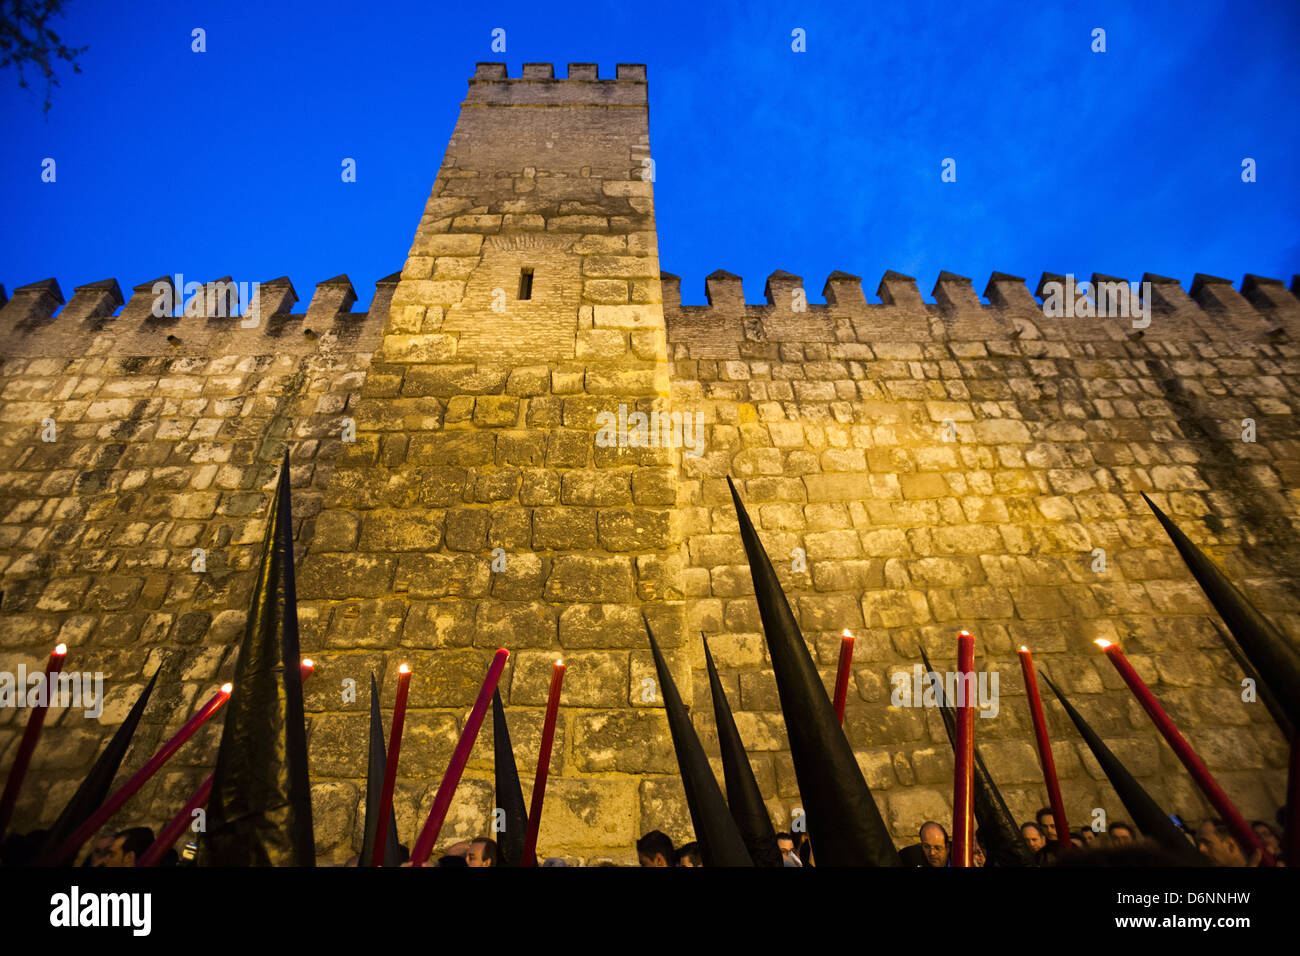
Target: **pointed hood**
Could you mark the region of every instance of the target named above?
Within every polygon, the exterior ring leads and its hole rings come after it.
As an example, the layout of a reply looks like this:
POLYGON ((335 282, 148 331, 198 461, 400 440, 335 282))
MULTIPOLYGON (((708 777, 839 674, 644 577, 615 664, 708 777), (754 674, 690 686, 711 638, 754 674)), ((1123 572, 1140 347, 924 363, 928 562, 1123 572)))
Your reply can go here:
POLYGON ((775 677, 795 771, 815 857, 822 866, 899 866, 901 861, 840 724, 769 559, 729 476, 728 478, 775 677))
POLYGON ((47 857, 60 848, 67 839, 101 807, 108 796, 110 787, 120 767, 155 685, 159 671, 157 669, 135 702, 123 723, 119 726, 49 831, 38 855, 39 865, 48 865, 47 857))
POLYGON ((496 808, 504 812, 504 828, 496 836, 502 866, 518 867, 522 865, 527 829, 527 815, 504 709, 498 689, 494 691, 492 704, 494 727, 493 734, 496 808))
POLYGON ((1241 669, 1244 676, 1253 681, 1260 700, 1264 705, 1286 739, 1290 740, 1294 739, 1294 726, 1270 689, 1247 659, 1235 640, 1216 622, 1212 622, 1216 633, 1225 647, 1241 669))
POLYGON ((1146 837, 1154 840, 1166 850, 1176 855, 1186 865, 1202 865, 1206 862, 1204 858, 1136 780, 1049 678, 1040 671, 1040 675, 1055 694, 1080 733, 1137 827, 1146 837))
POLYGON ((647 621, 645 621, 679 768, 695 835, 706 867, 753 865, 742 836, 731 815, 674 681, 647 621))
POLYGON ((727 804, 755 867, 782 867, 783 861, 777 844, 775 831, 752 770, 707 643, 702 634, 725 781, 727 804))
POLYGON ((1227 577, 1144 493, 1144 499, 1171 539, 1189 569, 1241 648, 1246 658, 1267 685, 1293 726, 1300 726, 1300 656, 1272 623, 1259 612, 1227 577))
MULTIPOLYGON (((370 715, 365 818, 363 844, 357 866, 372 866, 375 842, 386 767, 386 751, 376 679, 372 670, 370 677, 370 715)), ((390 815, 383 864, 386 868, 400 866, 399 852, 399 840, 394 816, 390 815)))
POLYGON ((208 811, 208 829, 204 844, 204 864, 215 866, 315 866, 300 665, 294 573, 289 459, 286 451, 263 547, 263 554, 237 663, 232 696, 227 708, 208 811))
MULTIPOLYGON (((988 867, 1024 867, 1037 865, 1034 856, 986 767, 976 745, 974 754, 973 804, 981 841, 984 845, 988 867)), ((955 746, 955 716, 952 709, 941 697, 940 711, 951 745, 955 746)), ((923 648, 920 652, 927 674, 934 671, 923 648)))

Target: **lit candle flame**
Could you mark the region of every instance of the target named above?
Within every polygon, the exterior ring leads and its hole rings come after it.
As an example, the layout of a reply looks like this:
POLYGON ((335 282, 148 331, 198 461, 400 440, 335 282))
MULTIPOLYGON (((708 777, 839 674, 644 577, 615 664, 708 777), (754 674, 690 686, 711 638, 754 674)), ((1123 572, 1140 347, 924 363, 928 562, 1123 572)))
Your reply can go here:
POLYGON ((301 662, 301 666, 310 669, 314 669, 314 663, 312 659, 308 658, 304 658, 301 662))
POLYGON ((63 643, 59 643, 54 650, 54 656, 65 656, 67 652, 67 646, 63 643))
POLYGON ((233 688, 233 683, 228 682, 220 686, 221 693, 228 695, 232 692, 233 688))
POLYGON ((848 628, 844 628, 842 632, 842 638, 852 638, 853 636, 852 632, 848 628))
POLYGON ((399 666, 399 674, 409 674, 410 670, 409 665, 404 663, 399 666))
POLYGON ((969 631, 963 629, 959 631, 959 637, 968 637, 972 636, 969 631))
POLYGON ((1030 650, 1026 647, 1028 646, 1021 645, 1019 649, 1021 653, 1028 653, 1029 651, 1030 650))
POLYGON ((1107 639, 1098 639, 1094 640, 1096 644, 1103 649, 1107 648, 1112 645, 1107 639))
POLYGON ((560 666, 560 667, 564 666, 563 659, 557 659, 556 662, 556 666, 560 666))

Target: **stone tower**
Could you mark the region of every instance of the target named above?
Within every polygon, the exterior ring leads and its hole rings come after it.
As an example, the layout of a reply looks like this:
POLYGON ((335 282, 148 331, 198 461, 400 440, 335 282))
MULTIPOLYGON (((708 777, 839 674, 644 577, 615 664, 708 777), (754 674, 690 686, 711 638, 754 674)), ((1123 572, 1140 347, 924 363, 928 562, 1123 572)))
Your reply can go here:
MULTIPOLYGON (((561 81, 548 64, 526 64, 520 78, 508 78, 502 64, 479 64, 395 292, 383 342, 356 406, 356 443, 347 446, 315 527, 299 590, 322 646, 345 654, 328 665, 361 677, 373 665, 393 672, 403 656, 412 666, 415 746, 403 749, 402 776, 412 779, 412 800, 438 778, 494 648, 507 645, 513 653, 503 683, 525 781, 530 779, 552 662, 563 656, 567 667, 563 713, 541 844, 580 854, 631 848, 643 783, 631 774, 673 770, 670 744, 652 684, 643 613, 669 647, 680 643, 682 604, 676 523, 676 449, 596 442, 599 415, 667 410, 669 379, 649 159, 647 88, 644 65, 619 65, 615 79, 598 79, 596 65, 572 64, 561 81)), ((314 720, 313 755, 355 777, 365 718, 329 711, 314 720)), ((491 808, 490 786, 468 779, 457 804, 481 825, 491 808)), ((486 733, 476 766, 492 768, 486 733)))

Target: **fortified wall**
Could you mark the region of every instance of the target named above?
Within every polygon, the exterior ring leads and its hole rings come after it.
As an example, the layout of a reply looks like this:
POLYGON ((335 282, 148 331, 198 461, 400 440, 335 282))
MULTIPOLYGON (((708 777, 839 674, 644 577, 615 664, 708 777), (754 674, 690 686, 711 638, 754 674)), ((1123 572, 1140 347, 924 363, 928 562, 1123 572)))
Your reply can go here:
MULTIPOLYGON (((936 712, 891 705, 891 675, 910 671, 923 646, 938 668, 952 667, 959 627, 977 635, 977 667, 999 674, 997 716, 976 721, 976 743, 1019 819, 1046 803, 1015 649, 1024 643, 1165 809, 1198 820, 1209 808, 1092 641, 1117 641, 1246 816, 1271 819, 1284 794, 1286 745, 1261 704, 1242 702, 1239 672, 1213 629, 1213 613, 1138 494, 1147 491, 1293 640, 1300 635, 1296 492, 1300 455, 1293 394, 1300 368, 1300 298, 1276 279, 1197 276, 1187 293, 1175 279, 1144 275, 1149 325, 1124 317, 1051 317, 1021 278, 995 273, 979 299, 969 279, 942 272, 927 304, 911 277, 886 272, 870 304, 857 277, 836 271, 822 289, 827 305, 807 304, 800 276, 772 273, 763 305, 745 303, 739 277, 717 271, 706 279, 708 306, 681 306, 678 277, 659 271, 644 66, 620 65, 613 80, 580 63, 557 81, 551 66, 479 64, 402 272, 379 281, 369 314, 358 314, 346 276, 321 283, 303 315, 287 279, 262 284, 258 326, 231 317, 153 317, 154 282, 142 283, 126 303, 113 279, 78 288, 66 306, 54 280, 18 288, 0 311, 0 652, 7 670, 40 668, 54 642, 69 644, 68 669, 104 671, 108 701, 100 721, 52 710, 14 820, 17 829, 49 823, 155 666, 165 668, 122 774, 132 772, 231 674, 281 454, 290 449, 303 651, 318 665, 305 691, 319 861, 340 863, 361 846, 369 673, 390 709, 398 664, 414 669, 395 805, 403 842, 414 840, 494 648, 512 650, 501 686, 525 791, 532 781, 551 663, 562 655, 567 670, 539 847, 542 854, 633 862, 635 837, 655 826, 684 841, 690 826, 642 622, 645 615, 664 647, 707 749, 717 754, 699 633, 707 634, 759 782, 778 824, 800 803, 726 476, 735 479, 830 686, 842 628, 858 636, 845 731, 900 847, 926 818, 951 819, 951 750, 936 712), (684 438, 640 448, 602 439, 601 424, 639 411, 688 416, 684 438)), ((1046 708, 1070 823, 1125 812, 1057 705, 1046 708)), ((122 814, 124 825, 164 823, 212 768, 221 727, 214 720, 122 814)), ((442 840, 485 832, 493 805, 491 726, 486 724, 454 803, 442 840)), ((26 712, 0 707, 0 768, 11 763, 26 712)))

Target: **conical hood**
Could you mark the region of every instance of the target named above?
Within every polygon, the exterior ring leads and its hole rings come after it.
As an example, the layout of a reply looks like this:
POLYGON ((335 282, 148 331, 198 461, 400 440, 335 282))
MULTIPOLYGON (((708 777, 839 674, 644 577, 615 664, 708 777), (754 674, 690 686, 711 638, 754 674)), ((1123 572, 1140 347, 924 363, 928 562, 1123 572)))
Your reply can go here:
POLYGON ((772 823, 751 767, 708 646, 707 639, 703 638, 705 654, 725 781, 727 804, 755 867, 782 867, 783 862, 772 823))
POLYGON ((774 673, 813 852, 819 866, 901 866, 901 861, 840 724, 769 559, 733 484, 728 476, 774 673))
POLYGON ((496 834, 501 865, 515 867, 522 865, 527 829, 527 815, 504 709, 498 689, 494 691, 492 704, 494 727, 493 734, 496 808, 504 813, 504 828, 496 834))
POLYGON ((1223 573, 1144 493, 1144 499, 1162 525, 1205 594, 1222 618, 1256 672, 1266 683, 1293 726, 1300 726, 1300 656, 1273 624, 1259 612, 1223 573))
POLYGON ((645 624, 650 642, 674 747, 695 835, 705 867, 728 866, 753 866, 741 834, 727 807, 710 765, 647 620, 645 624))
POLYGON ((1260 700, 1264 705, 1286 739, 1290 740, 1294 739, 1294 727, 1269 687, 1260 677, 1258 673, 1246 658, 1236 641, 1216 622, 1212 622, 1217 635, 1243 672, 1243 675, 1253 681, 1260 700))
POLYGON ((1206 861, 1144 789, 1135 779, 1048 677, 1040 671, 1040 674, 1059 700, 1086 743, 1135 824, 1145 836, 1156 841, 1166 850, 1176 855, 1187 865, 1203 865, 1206 861))
POLYGON ((108 796, 110 787, 120 767, 155 685, 159 669, 154 674, 135 702, 124 721, 117 729, 47 834, 37 857, 40 865, 47 865, 47 857, 59 849, 67 839, 101 807, 108 796))
MULTIPOLYGON (((976 745, 974 752, 973 800, 974 812, 986 854, 986 865, 992 867, 1015 867, 1036 866, 1035 858, 986 767, 976 745)), ((941 696, 939 709, 951 744, 955 749, 955 716, 951 708, 941 696)), ((922 648, 921 655, 927 674, 935 672, 922 648)), ((936 689, 942 694, 942 684, 936 689)))
MULTIPOLYGON (((365 826, 362 849, 358 861, 359 866, 372 866, 376 835, 386 769, 386 752, 379 698, 375 676, 372 670, 370 677, 370 715, 365 818, 365 826)), ((400 866, 399 840, 394 817, 390 814, 383 864, 386 868, 400 866)))
POLYGON ((227 710, 208 811, 208 830, 204 843, 204 864, 215 866, 314 866, 315 861, 301 680, 289 486, 290 470, 286 451, 265 539, 255 590, 238 659, 232 695, 227 710))

